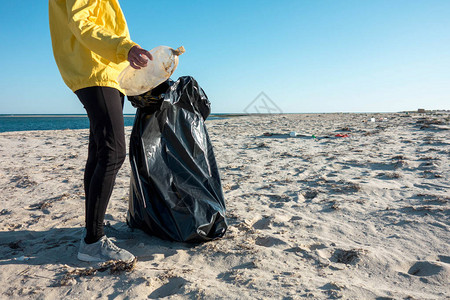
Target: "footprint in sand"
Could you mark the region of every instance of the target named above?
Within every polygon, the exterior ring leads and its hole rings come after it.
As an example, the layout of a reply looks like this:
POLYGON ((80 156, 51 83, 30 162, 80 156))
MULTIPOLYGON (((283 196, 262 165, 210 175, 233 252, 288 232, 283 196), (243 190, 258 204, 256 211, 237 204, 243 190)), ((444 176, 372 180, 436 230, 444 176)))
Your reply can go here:
POLYGON ((311 200, 317 197, 318 193, 316 190, 308 190, 303 193, 304 198, 308 200, 311 200))
POLYGON ((254 229, 264 230, 266 229, 270 229, 270 226, 272 222, 272 218, 268 217, 264 217, 254 223, 253 226, 254 229))
POLYGON ((165 278, 161 278, 161 281, 164 282, 167 280, 168 282, 155 289, 148 297, 151 299, 159 299, 164 297, 168 297, 175 294, 180 293, 180 289, 181 289, 189 282, 185 279, 181 277, 175 276, 176 277, 165 278))
POLYGON ((448 276, 450 273, 450 267, 445 267, 442 263, 438 262, 424 261, 418 261, 412 265, 408 271, 408 274, 421 277, 426 276, 444 275, 445 272, 448 276))
POLYGON ((285 245, 286 243, 286 242, 280 239, 272 237, 257 237, 255 241, 255 244, 261 246, 267 247, 271 247, 281 245, 285 245))

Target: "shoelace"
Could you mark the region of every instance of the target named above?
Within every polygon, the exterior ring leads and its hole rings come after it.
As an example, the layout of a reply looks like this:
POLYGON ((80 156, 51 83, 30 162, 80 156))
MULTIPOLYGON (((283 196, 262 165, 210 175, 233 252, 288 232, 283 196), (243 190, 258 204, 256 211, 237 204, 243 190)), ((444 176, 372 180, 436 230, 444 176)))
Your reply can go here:
POLYGON ((112 250, 117 251, 115 252, 119 252, 122 250, 114 244, 109 238, 106 238, 106 242, 107 246, 108 247, 112 250))

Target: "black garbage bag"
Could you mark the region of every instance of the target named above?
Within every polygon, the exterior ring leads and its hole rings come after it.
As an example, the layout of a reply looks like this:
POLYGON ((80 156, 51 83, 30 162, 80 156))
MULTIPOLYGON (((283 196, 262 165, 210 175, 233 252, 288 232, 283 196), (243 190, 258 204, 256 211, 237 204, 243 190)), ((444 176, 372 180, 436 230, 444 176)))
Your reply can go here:
POLYGON ((207 97, 194 78, 188 76, 179 78, 176 82, 169 80, 144 95, 129 98, 133 105, 138 107, 130 141, 130 151, 131 175, 129 205, 127 221, 130 227, 141 229, 150 234, 161 238, 183 242, 200 242, 222 237, 227 229, 224 198, 218 169, 210 140, 204 122, 210 112, 210 103, 207 97))

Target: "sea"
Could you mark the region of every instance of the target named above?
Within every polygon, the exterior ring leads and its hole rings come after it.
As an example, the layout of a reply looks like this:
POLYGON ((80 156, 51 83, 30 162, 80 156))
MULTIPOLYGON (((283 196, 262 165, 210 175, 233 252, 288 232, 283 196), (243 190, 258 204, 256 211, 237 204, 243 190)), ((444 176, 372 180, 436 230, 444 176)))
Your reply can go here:
MULTIPOLYGON (((26 131, 37 130, 54 130, 77 129, 89 129, 89 121, 87 115, 31 115, 33 114, 26 115, 0 114, 0 132, 26 131)), ((133 126, 135 117, 134 113, 133 115, 124 115, 124 120, 125 126, 133 126)), ((206 119, 208 120, 225 118, 219 114, 212 114, 206 119)))

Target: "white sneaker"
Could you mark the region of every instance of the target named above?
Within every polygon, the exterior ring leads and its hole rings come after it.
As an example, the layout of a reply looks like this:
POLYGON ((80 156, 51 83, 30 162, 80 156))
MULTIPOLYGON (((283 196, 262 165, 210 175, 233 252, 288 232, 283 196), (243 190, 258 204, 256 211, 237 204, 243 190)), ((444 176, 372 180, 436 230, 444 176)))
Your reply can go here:
POLYGON ((81 240, 79 251, 77 256, 79 260, 87 262, 105 262, 111 260, 118 260, 128 262, 135 260, 135 256, 129 252, 116 246, 110 239, 105 236, 103 236, 100 240, 95 243, 91 244, 86 244, 83 237, 81 240))

